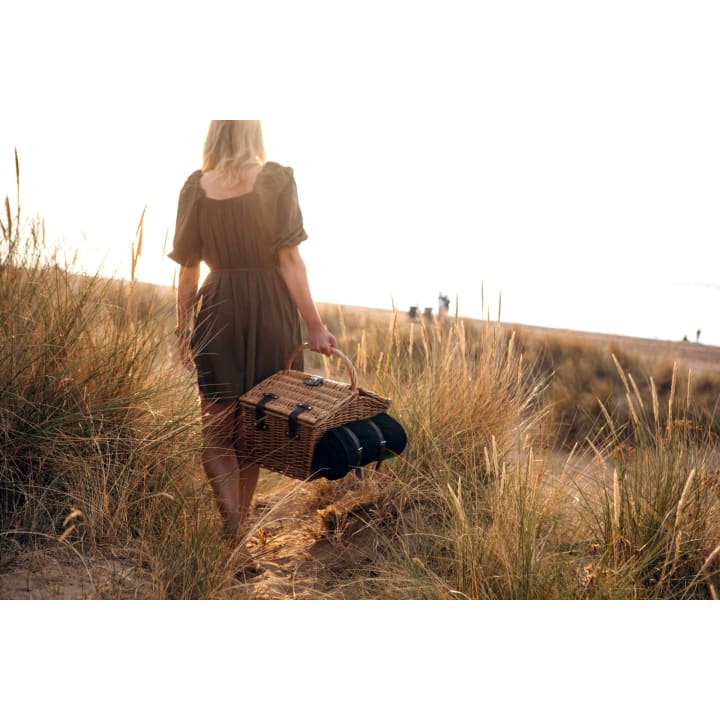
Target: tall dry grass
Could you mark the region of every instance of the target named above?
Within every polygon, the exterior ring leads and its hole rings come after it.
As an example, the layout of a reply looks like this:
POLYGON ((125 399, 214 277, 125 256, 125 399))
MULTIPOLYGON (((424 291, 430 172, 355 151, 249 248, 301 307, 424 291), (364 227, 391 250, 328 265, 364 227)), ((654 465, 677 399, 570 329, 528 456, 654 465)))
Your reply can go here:
POLYGON ((631 374, 618 365, 617 370, 625 389, 630 419, 627 429, 618 426, 608 410, 600 442, 592 447, 605 474, 599 477, 599 493, 588 497, 583 506, 586 541, 601 549, 588 566, 588 592, 591 596, 661 598, 717 597, 718 566, 713 566, 713 554, 720 543, 720 460, 716 436, 707 424, 703 426, 693 419, 691 393, 682 398, 675 393, 680 383, 677 368, 672 376, 670 393, 663 408, 654 385, 651 381, 651 402, 647 404, 631 374))
POLYGON ((720 433, 720 414, 717 409, 720 398, 720 379, 716 373, 700 372, 675 374, 674 358, 659 354, 655 356, 639 355, 630 351, 617 341, 603 346, 589 340, 560 337, 556 334, 543 338, 534 337, 519 328, 517 332, 518 341, 524 352, 540 369, 544 375, 551 378, 550 409, 557 438, 556 443, 568 450, 603 428, 606 420, 600 403, 612 406, 616 423, 627 433, 633 429, 625 388, 613 357, 633 376, 644 404, 650 406, 654 392, 660 401, 660 414, 664 416, 669 396, 675 382, 674 391, 678 397, 692 396, 692 403, 684 409, 689 418, 710 428, 716 434, 720 433))
MULTIPOLYGON (((544 551, 544 539, 552 524, 541 497, 542 464, 534 449, 547 443, 546 410, 543 399, 548 384, 517 347, 514 337, 496 323, 485 322, 469 331, 460 318, 437 322, 410 323, 396 315, 385 336, 369 340, 365 332, 357 352, 361 372, 366 382, 395 399, 392 411, 406 428, 411 442, 402 460, 389 467, 379 488, 380 503, 391 510, 392 523, 377 522, 386 561, 378 578, 368 584, 368 593, 392 597, 537 597, 553 595, 554 557, 544 551)), ((348 332, 338 328, 343 345, 353 343, 348 332)))
POLYGON ((718 446, 712 420, 695 407, 690 383, 675 370, 664 395, 650 377, 647 396, 614 355, 593 362, 613 369, 599 378, 608 384, 608 393, 594 396, 592 431, 568 450, 566 428, 557 415, 558 377, 549 374, 536 353, 529 359, 522 344, 498 323, 473 323, 471 333, 461 319, 435 323, 411 323, 397 314, 383 335, 338 316, 336 328, 346 347, 356 342, 364 381, 394 397, 393 410, 407 428, 411 443, 404 458, 373 479, 377 510, 363 515, 378 537, 379 550, 373 578, 360 568, 350 584, 372 597, 527 599, 568 598, 714 598, 720 569, 720 524, 718 520, 718 446))
MULTIPOLYGON (((407 451, 353 484, 359 499, 351 523, 336 522, 332 541, 349 545, 364 537, 363 561, 349 563, 325 597, 521 599, 572 598, 716 598, 720 579, 720 548, 717 390, 711 378, 698 381, 674 367, 639 368, 633 359, 576 346, 535 347, 498 322, 470 322, 457 318, 414 322, 396 312, 387 324, 360 310, 325 305, 322 314, 359 371, 361 383, 394 399, 391 411, 408 431, 407 451)), ((194 379, 180 368, 174 356, 172 296, 141 284, 78 275, 49 250, 40 221, 22 219, 17 198, 15 210, 6 198, 0 260, 0 546, 64 544, 88 559, 110 552, 145 570, 148 598, 247 598, 252 590, 238 576, 240 559, 219 540, 220 523, 200 466, 199 412, 194 379)), ((345 375, 342 365, 314 357, 309 364, 336 378, 345 375)), ((131 252, 134 269, 142 256, 142 217, 131 252)))
MULTIPOLYGON (((233 557, 216 541, 217 519, 202 481, 198 402, 192 378, 180 371, 174 357, 173 306, 167 293, 141 283, 75 274, 71 262, 61 262, 46 240, 41 220, 24 218, 20 212, 19 167, 16 163, 18 194, 14 209, 6 197, 0 251, 0 545, 15 547, 62 542, 83 554, 115 553, 148 570, 154 597, 210 597, 243 590, 237 587, 233 557)), ((142 217, 133 248, 133 274, 142 252, 142 217)))

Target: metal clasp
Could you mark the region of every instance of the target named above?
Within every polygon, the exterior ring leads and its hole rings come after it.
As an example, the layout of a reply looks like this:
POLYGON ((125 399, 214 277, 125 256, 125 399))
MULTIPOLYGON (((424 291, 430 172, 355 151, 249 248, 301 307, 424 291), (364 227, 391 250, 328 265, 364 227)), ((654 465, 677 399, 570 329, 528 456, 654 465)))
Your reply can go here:
POLYGON ((303 381, 306 386, 315 387, 322 386, 324 381, 323 377, 317 375, 313 375, 308 377, 303 381))

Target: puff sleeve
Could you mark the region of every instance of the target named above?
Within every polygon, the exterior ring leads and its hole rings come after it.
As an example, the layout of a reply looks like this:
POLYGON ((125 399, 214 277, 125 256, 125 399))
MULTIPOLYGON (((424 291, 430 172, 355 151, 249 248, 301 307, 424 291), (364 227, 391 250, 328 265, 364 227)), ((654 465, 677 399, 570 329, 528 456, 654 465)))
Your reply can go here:
POLYGON ((299 204, 296 184, 293 173, 292 168, 284 168, 285 174, 284 182, 279 194, 276 208, 277 208, 275 239, 273 247, 275 251, 282 248, 295 246, 306 240, 308 236, 304 229, 302 213, 299 204))
POLYGON ((167 256, 182 266, 194 266, 200 263, 202 256, 202 247, 199 229, 197 199, 197 189, 200 172, 198 171, 190 176, 185 183, 179 195, 176 224, 172 250, 167 256))

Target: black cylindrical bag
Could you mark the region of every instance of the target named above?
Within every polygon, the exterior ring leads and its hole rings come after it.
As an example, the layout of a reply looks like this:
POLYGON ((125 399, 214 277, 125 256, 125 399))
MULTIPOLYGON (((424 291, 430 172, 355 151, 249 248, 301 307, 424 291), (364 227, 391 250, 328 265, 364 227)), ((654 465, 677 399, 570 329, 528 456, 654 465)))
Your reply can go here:
POLYGON ((407 437, 401 424, 384 412, 368 419, 355 421, 334 428, 325 433, 318 442, 314 453, 312 466, 313 474, 332 479, 339 479, 352 470, 376 462, 378 467, 385 458, 397 455, 403 451, 407 442, 407 437))

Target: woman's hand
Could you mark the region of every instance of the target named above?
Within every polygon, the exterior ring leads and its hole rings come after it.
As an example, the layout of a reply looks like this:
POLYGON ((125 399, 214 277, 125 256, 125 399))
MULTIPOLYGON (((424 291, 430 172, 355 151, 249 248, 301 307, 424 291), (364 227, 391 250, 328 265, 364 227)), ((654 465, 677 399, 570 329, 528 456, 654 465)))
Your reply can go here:
POLYGON ((334 335, 321 325, 308 330, 309 337, 308 340, 311 350, 322 353, 329 356, 332 355, 332 348, 337 348, 337 341, 334 335))

